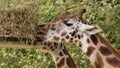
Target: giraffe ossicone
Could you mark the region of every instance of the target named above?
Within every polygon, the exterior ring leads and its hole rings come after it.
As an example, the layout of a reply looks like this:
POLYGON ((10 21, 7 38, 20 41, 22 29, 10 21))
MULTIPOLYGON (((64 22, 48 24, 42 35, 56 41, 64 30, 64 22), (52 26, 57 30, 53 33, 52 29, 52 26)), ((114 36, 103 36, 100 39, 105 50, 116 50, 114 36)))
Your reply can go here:
POLYGON ((89 23, 87 21, 83 20, 82 16, 86 11, 87 10, 83 9, 81 10, 75 14, 71 14, 68 12, 66 12, 62 14, 58 17, 58 19, 48 22, 47 24, 41 25, 38 26, 39 33, 37 34, 42 35, 42 39, 43 37, 45 41, 61 42, 65 41, 66 42, 72 41, 72 40, 75 36, 76 40, 77 38, 79 39, 79 35, 81 35, 81 36, 85 34, 91 35, 94 34, 98 33, 102 31, 101 29, 95 26, 89 25, 89 23), (68 40, 68 37, 72 37, 70 38, 68 40), (77 34, 78 36, 76 36, 77 34))
POLYGON ((113 47, 98 33, 102 31, 101 29, 95 26, 91 25, 85 20, 82 17, 82 16, 86 11, 85 9, 81 9, 80 11, 74 14, 70 14, 69 12, 66 12, 59 16, 59 18, 46 24, 43 26, 38 26, 39 32, 38 34, 43 35, 41 36, 45 38, 42 40, 46 41, 57 42, 63 43, 67 42, 74 43, 82 49, 87 55, 89 60, 90 60, 91 64, 93 64, 95 68, 120 68, 120 54, 117 53, 113 47))

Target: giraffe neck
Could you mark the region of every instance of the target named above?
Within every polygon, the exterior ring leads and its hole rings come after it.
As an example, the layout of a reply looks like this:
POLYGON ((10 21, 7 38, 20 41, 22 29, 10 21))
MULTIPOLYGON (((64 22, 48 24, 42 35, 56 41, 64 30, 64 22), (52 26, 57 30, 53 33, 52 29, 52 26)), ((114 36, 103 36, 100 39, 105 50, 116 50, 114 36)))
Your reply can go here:
POLYGON ((50 43, 46 42, 48 43, 42 43, 42 45, 44 45, 43 49, 41 49, 45 52, 49 52, 53 57, 54 62, 56 66, 56 68, 77 68, 73 60, 69 54, 65 47, 62 43, 50 43))
POLYGON ((86 53, 88 58, 92 64, 93 64, 95 68, 120 68, 120 55, 114 50, 116 49, 113 49, 111 45, 99 34, 94 34, 96 35, 92 35, 89 37, 83 36, 83 40, 81 37, 80 42, 81 40, 81 45, 77 43, 76 44, 80 46, 82 50, 86 53))

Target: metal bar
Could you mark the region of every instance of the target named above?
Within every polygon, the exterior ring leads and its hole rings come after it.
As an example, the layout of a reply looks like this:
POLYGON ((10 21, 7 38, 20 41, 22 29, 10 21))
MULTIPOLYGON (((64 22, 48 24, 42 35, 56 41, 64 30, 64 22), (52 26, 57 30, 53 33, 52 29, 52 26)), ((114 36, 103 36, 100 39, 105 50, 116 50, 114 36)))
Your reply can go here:
POLYGON ((0 35, 0 37, 13 37, 24 38, 28 38, 30 37, 22 36, 17 36, 13 35, 15 36, 7 35, 0 35))
MULTIPOLYGON (((12 35, 14 35, 14 13, 12 16, 12 35)), ((15 6, 14 1, 14 0, 12 0, 12 8, 14 8, 14 4, 15 6)))
POLYGON ((27 49, 42 49, 43 46, 42 45, 38 45, 34 46, 32 45, 28 45, 20 44, 12 43, 8 42, 10 43, 2 42, 0 44, 0 48, 13 48, 24 49, 22 48, 27 49))
POLYGON ((3 32, 2 30, 4 36, 4 29, 5 31, 4 25, 5 27, 4 22, 5 22, 4 18, 5 14, 4 16, 5 6, 5 0, 3 2, 3 19, 2 26, 3 32))

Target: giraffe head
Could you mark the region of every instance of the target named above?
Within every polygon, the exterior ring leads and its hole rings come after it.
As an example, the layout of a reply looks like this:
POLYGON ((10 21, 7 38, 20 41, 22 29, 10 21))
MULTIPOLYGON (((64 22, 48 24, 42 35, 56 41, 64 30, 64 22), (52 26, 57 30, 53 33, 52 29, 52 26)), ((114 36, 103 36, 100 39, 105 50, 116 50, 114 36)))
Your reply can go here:
POLYGON ((84 35, 89 35, 87 36, 92 35, 98 33, 102 31, 101 29, 95 26, 91 25, 89 25, 89 23, 87 21, 83 20, 82 16, 86 11, 85 9, 81 9, 80 11, 74 14, 70 14, 69 12, 66 12, 60 15, 57 20, 52 21, 44 25, 40 26, 39 27, 39 34, 44 36, 46 42, 47 41, 62 42, 72 42, 76 40, 79 40, 81 36, 82 37, 84 35))

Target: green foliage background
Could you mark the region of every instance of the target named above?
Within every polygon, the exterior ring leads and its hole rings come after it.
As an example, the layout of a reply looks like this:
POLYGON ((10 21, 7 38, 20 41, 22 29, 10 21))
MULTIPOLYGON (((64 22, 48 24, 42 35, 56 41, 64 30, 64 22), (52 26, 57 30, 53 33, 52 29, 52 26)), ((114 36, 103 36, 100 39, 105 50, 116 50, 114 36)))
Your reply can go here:
MULTIPOLYGON (((120 0, 83 0, 85 1, 81 0, 40 0, 39 3, 39 13, 38 17, 39 19, 39 23, 44 23, 49 21, 50 20, 57 18, 58 15, 66 11, 66 9, 70 8, 68 11, 71 11, 69 12, 74 13, 83 8, 86 8, 87 11, 83 17, 88 21, 102 28, 103 30, 103 32, 101 33, 112 45, 119 53, 120 51, 120 0), (72 6, 74 8, 71 8, 72 6)), ((38 50, 24 49, 15 49, 1 48, 0 51, 0 68, 55 68, 54 61, 53 63, 52 56, 48 53, 44 53, 38 50)), ((66 44, 66 46, 69 52, 76 64, 78 68, 93 68, 92 66, 86 58, 86 56, 79 48, 74 45, 70 44, 66 44)), ((6 0, 6 5, 13 0, 6 0)), ((15 0, 16 2, 20 2, 22 0, 15 0)), ((2 3, 3 0, 1 0, 1 5, 2 3)), ((25 0, 28 1, 32 1, 30 0, 25 0)))

